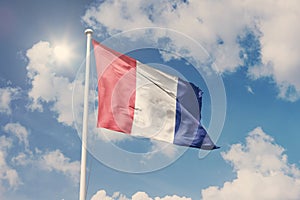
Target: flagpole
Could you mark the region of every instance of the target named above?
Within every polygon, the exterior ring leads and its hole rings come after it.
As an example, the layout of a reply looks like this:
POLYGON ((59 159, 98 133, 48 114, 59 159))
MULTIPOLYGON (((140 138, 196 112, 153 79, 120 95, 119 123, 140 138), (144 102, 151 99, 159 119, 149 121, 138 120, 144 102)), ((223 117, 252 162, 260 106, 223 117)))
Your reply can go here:
POLYGON ((89 29, 85 29, 85 33, 87 37, 86 61, 85 79, 84 98, 83 122, 82 135, 82 143, 81 158, 81 162, 80 183, 80 190, 79 199, 82 200, 86 200, 86 156, 87 152, 86 148, 88 124, 88 105, 89 85, 90 64, 90 46, 93 30, 89 29))

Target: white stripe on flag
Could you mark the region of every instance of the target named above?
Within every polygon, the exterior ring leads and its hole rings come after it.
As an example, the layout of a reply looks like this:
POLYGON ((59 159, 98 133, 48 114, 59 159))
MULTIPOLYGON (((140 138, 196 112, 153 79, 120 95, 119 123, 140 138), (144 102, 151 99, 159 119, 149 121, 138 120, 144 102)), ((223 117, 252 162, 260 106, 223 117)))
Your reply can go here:
POLYGON ((175 131, 176 106, 176 102, 177 88, 178 78, 167 74, 148 66, 141 63, 137 61, 136 76, 136 96, 134 116, 133 124, 131 132, 131 135, 136 136, 140 136, 159 140, 168 142, 173 143, 175 131))

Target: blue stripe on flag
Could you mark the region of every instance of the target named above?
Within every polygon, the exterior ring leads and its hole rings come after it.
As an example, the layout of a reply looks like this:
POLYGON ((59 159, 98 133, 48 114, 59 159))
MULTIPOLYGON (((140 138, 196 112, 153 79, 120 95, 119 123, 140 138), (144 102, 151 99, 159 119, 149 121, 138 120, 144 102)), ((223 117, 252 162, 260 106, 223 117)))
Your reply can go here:
POLYGON ((178 79, 177 93, 176 104, 176 115, 175 134, 173 143, 179 145, 199 148, 204 149, 213 149, 217 148, 211 140, 208 135, 206 131, 202 126, 200 122, 201 118, 202 96, 202 90, 193 84, 183 80, 178 79))

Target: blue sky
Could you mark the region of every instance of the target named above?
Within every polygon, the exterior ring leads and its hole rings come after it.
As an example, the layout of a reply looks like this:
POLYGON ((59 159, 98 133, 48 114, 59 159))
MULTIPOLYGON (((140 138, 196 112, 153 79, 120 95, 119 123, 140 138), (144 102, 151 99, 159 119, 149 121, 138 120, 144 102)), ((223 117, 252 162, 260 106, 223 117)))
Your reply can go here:
POLYGON ((203 88, 204 94, 202 120, 220 149, 204 154, 195 149, 189 149, 148 140, 131 138, 120 134, 102 131, 95 128, 95 64, 92 56, 92 65, 89 131, 88 178, 87 199, 147 199, 288 199, 300 199, 300 161, 298 146, 300 139, 299 131, 300 107, 300 67, 299 26, 300 8, 298 0, 282 2, 272 0, 262 1, 247 0, 239 2, 233 0, 225 1, 170 1, 166 0, 152 1, 115 1, 36 1, 0 1, 0 56, 0 197, 5 200, 26 199, 78 199, 81 144, 80 136, 81 128, 84 61, 86 40, 84 31, 88 26, 94 30, 94 38, 110 47, 167 72, 181 76, 203 88))

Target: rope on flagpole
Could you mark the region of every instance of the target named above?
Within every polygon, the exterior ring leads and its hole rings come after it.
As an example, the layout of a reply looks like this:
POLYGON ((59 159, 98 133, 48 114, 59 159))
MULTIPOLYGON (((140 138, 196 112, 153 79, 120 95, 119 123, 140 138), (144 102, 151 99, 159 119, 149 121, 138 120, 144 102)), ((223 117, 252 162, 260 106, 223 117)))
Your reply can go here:
POLYGON ((89 85, 90 64, 90 47, 93 30, 91 29, 87 29, 86 28, 85 33, 87 37, 86 61, 85 81, 84 94, 84 103, 83 118, 82 139, 81 160, 80 184, 80 190, 79 199, 82 200, 86 200, 86 156, 87 152, 86 147, 87 141, 88 121, 88 105, 89 85))

